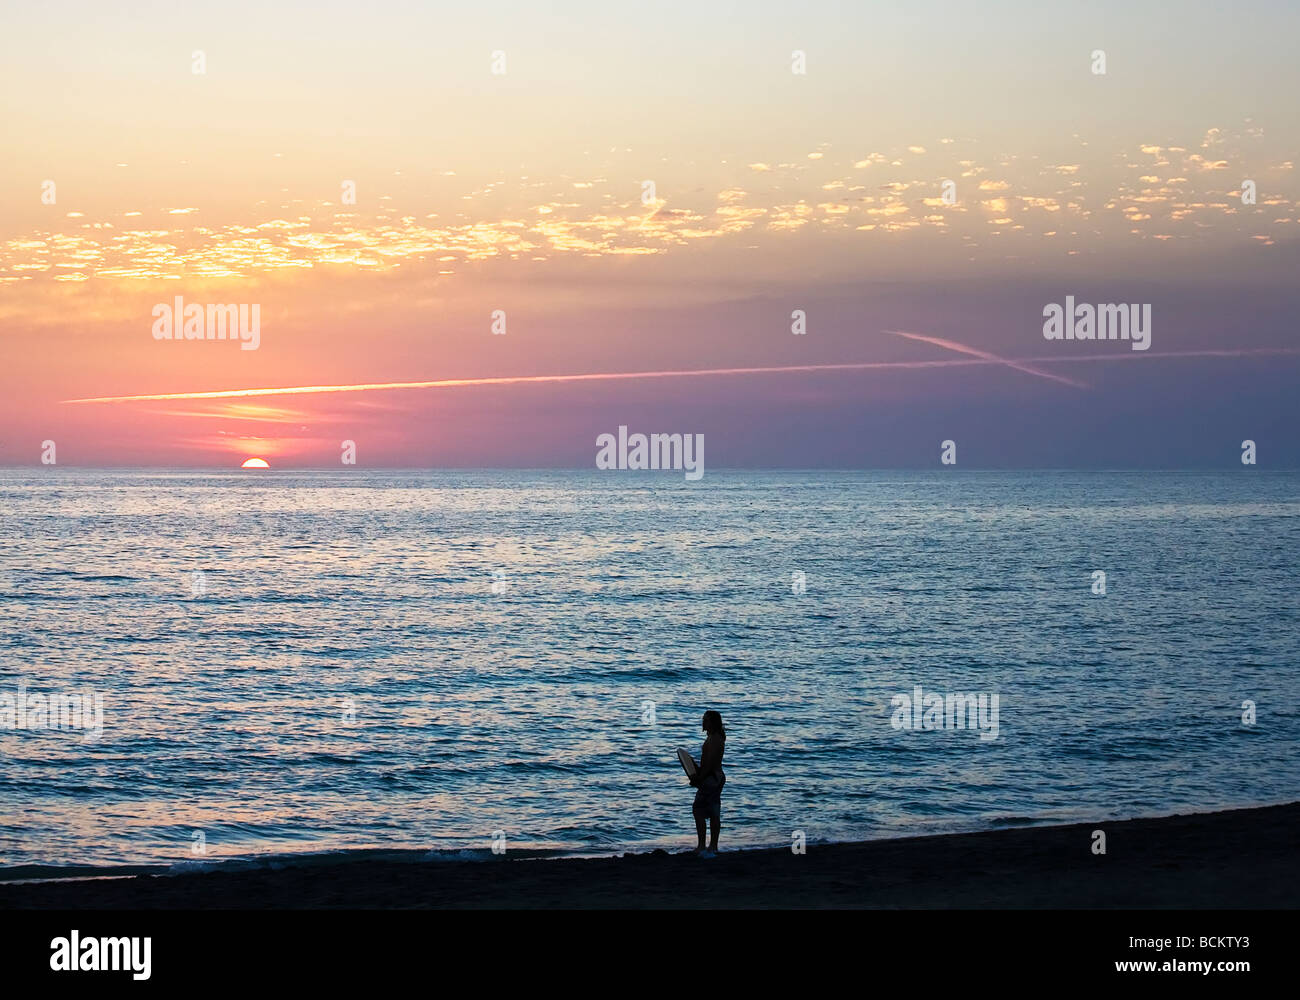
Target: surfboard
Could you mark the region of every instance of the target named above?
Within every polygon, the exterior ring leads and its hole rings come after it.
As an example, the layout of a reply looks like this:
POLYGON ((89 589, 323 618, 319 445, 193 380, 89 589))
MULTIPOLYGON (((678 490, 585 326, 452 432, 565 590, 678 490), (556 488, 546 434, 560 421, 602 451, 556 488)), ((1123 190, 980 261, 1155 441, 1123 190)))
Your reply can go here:
POLYGON ((696 764, 693 758, 687 750, 679 747, 677 750, 677 756, 680 763, 688 778, 694 778, 698 769, 696 764))

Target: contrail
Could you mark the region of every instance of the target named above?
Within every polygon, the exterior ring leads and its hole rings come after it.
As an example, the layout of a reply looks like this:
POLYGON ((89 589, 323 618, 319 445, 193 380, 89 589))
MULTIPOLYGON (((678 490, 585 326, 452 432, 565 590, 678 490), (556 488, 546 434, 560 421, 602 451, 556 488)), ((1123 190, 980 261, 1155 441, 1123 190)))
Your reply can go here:
POLYGON ((806 372, 864 370, 898 368, 940 368, 986 363, 960 360, 931 360, 926 361, 841 363, 767 367, 746 367, 697 370, 673 370, 620 373, 596 373, 491 377, 421 381, 261 388, 84 398, 61 401, 70 404, 207 399, 276 395, 307 394, 535 383, 690 377, 806 372))
MULTIPOLYGON (((237 398, 271 396, 539 383, 774 374, 805 372, 858 371, 996 366, 1018 366, 1057 363, 1090 363, 1214 357, 1291 356, 1300 355, 1300 348, 1262 348, 1258 349, 1211 349, 1157 354, 1139 352, 1018 358, 976 357, 957 359, 796 365, 790 366, 721 368, 712 369, 485 377, 421 381, 253 388, 190 392, 95 397, 63 400, 67 404, 112 403, 237 398)), ((1034 373, 1057 378, 1049 373, 1034 373)))
POLYGON ((1056 381, 1076 388, 1085 389, 1090 388, 1087 383, 1042 370, 1023 360, 1003 358, 988 352, 939 337, 895 330, 889 330, 885 332, 912 340, 923 342, 993 362, 999 362, 1022 372, 1056 381))

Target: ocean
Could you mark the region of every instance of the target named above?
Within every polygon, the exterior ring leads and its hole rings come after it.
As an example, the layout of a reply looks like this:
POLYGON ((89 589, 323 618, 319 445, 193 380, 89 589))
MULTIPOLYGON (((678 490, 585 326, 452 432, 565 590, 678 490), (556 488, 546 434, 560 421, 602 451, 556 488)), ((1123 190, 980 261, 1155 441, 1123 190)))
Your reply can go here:
POLYGON ((699 755, 702 712, 718 709, 728 730, 722 847, 832 842, 1043 822, 1118 819, 1300 799, 1300 473, 1246 468, 1197 472, 713 471, 694 483, 675 473, 572 471, 102 471, 53 467, 0 469, 0 878, 63 874, 375 852, 422 858, 486 857, 495 845, 524 855, 593 854, 694 846, 690 789, 674 756, 679 745, 699 755), (997 696, 996 730, 919 725, 921 712, 897 707, 919 687, 924 694, 997 696), (89 710, 63 718, 92 728, 42 727, 39 704, 71 694, 89 710))

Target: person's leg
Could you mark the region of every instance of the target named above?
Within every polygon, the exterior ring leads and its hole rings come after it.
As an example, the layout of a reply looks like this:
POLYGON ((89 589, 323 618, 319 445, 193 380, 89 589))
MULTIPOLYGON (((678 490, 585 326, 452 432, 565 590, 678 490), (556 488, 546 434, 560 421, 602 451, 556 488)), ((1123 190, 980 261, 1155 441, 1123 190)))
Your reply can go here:
MULTIPOLYGON (((715 806, 710 819, 710 843, 709 850, 715 852, 718 850, 718 842, 721 824, 720 819, 720 806, 715 806)), ((703 842, 701 830, 701 843, 703 842)))
POLYGON ((697 809, 693 808, 693 813, 697 831, 697 840, 698 838, 697 850, 703 850, 705 847, 705 817, 703 813, 697 809))

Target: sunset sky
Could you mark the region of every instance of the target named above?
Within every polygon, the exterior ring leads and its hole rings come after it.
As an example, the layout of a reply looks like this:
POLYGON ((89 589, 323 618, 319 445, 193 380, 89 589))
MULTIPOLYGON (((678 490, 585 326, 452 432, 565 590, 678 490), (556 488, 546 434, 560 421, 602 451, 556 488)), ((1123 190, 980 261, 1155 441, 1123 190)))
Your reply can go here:
POLYGON ((706 434, 711 466, 931 466, 945 437, 958 440, 963 465, 1230 465, 1251 437, 1265 466, 1299 465, 1300 74, 1294 56, 1300 10, 1282 2, 1235 11, 1216 4, 1092 3, 1062 11, 1031 3, 279 4, 51 4, 6 10, 0 42, 0 464, 39 466, 42 440, 55 440, 60 465, 234 466, 255 454, 278 466, 339 466, 340 441, 356 441, 358 466, 593 466, 596 435, 618 429, 706 434), (1044 341, 1042 308, 1071 294, 1080 301, 1151 303, 1152 346, 1044 341), (154 340, 152 309, 175 300, 260 306, 260 345, 154 340), (356 390, 188 399, 188 393, 343 385, 356 390), (654 377, 542 381, 533 376, 605 374, 654 377), (791 334, 791 311, 806 311, 807 335, 791 334), (91 402, 72 400, 154 395, 182 398, 91 402), (492 334, 493 311, 506 312, 506 335, 492 334), (792 51, 806 53, 806 74, 792 73, 792 51), (1106 74, 1091 72, 1096 49, 1105 50, 1106 74), (1257 187, 1255 205, 1241 202, 1244 180, 1257 187), (412 382, 471 384, 355 389, 412 382))

